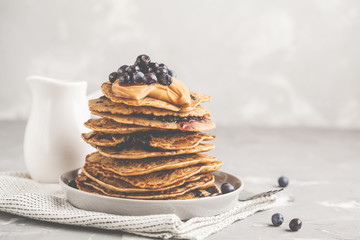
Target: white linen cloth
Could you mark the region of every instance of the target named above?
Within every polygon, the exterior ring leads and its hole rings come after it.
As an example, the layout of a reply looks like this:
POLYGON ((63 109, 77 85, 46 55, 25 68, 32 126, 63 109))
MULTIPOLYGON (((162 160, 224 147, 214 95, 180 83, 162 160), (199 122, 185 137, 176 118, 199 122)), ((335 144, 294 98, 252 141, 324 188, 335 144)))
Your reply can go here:
POLYGON ((196 217, 183 222, 175 214, 139 216, 125 216, 94 212, 79 209, 73 206, 66 200, 65 195, 62 191, 59 184, 42 184, 31 180, 28 174, 24 172, 0 172, 0 211, 38 220, 63 224, 112 230, 118 230, 143 236, 158 238, 163 238, 192 239, 196 240, 203 239, 210 235, 215 233, 228 226, 234 222, 245 218, 259 211, 266 210, 273 206, 277 201, 278 197, 274 195, 246 201, 239 201, 237 205, 232 209, 224 213, 215 216, 205 217, 196 217))

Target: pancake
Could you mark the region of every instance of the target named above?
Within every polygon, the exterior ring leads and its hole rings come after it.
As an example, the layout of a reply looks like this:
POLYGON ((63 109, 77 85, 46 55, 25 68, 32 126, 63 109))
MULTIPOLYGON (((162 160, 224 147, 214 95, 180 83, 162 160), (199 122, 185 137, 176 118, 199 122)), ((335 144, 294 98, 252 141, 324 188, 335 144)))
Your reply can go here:
POLYGON ((171 116, 186 117, 190 116, 203 117, 210 117, 210 114, 207 109, 199 105, 191 111, 187 112, 176 112, 164 109, 157 108, 153 107, 135 106, 128 105, 121 103, 116 103, 112 101, 105 97, 99 97, 101 98, 89 100, 89 108, 91 111, 104 112, 108 112, 113 114, 130 115, 135 114, 139 114, 159 116, 166 116, 170 115, 171 116))
POLYGON ((85 141, 89 144, 96 146, 114 147, 120 144, 126 144, 128 147, 136 145, 142 145, 157 148, 165 149, 170 150, 185 149, 192 148, 200 144, 200 142, 214 140, 215 136, 209 134, 192 132, 180 132, 170 131, 156 132, 152 131, 152 132, 129 134, 108 134, 100 132, 94 132, 84 133, 81 135, 84 141, 85 141))
POLYGON ((197 181, 187 182, 180 186, 167 190, 163 191, 159 191, 139 193, 125 193, 117 191, 110 190, 93 181, 89 178, 85 176, 80 178, 82 180, 77 180, 77 184, 79 181, 79 187, 83 184, 91 187, 101 192, 105 195, 109 196, 126 198, 139 199, 165 199, 179 196, 196 189, 202 189, 207 188, 213 186, 214 180, 214 176, 210 174, 204 174, 197 181))
POLYGON ((181 168, 202 163, 208 163, 217 162, 217 158, 204 154, 190 154, 177 156, 163 157, 159 157, 143 159, 115 159, 106 157, 97 152, 89 154, 86 158, 86 163, 91 165, 95 165, 105 170, 107 170, 122 176, 127 176, 142 175, 157 171, 172 169, 181 168))
MULTIPOLYGON (((82 169, 82 171, 85 175, 105 188, 109 189, 110 190, 123 192, 127 193, 136 192, 152 192, 155 190, 153 189, 147 189, 135 187, 132 185, 120 179, 119 179, 112 177, 106 177, 101 174, 96 167, 88 165, 85 165, 82 169)), ((171 185, 161 188, 157 188, 156 191, 162 191, 166 190, 182 185, 186 182, 194 181, 200 179, 202 175, 195 175, 185 180, 181 180, 171 185)), ((115 174, 111 172, 109 173, 108 171, 108 175, 113 175, 115 174)))
POLYGON ((128 125, 120 123, 117 122, 111 119, 103 118, 97 118, 93 119, 90 119, 86 122, 84 124, 86 127, 94 131, 116 134, 128 134, 136 132, 142 132, 154 130, 154 128, 134 125, 128 125))
MULTIPOLYGON (((87 165, 85 165, 82 169, 82 171, 85 175, 105 188, 110 189, 108 190, 118 191, 126 193, 139 192, 146 192, 163 191, 176 187, 180 186, 187 182, 195 181, 201 178, 202 176, 201 174, 195 175, 190 177, 185 180, 181 180, 170 185, 161 188, 153 189, 139 188, 132 185, 120 179, 112 177, 107 177, 102 174, 104 171, 98 171, 98 168, 93 166, 87 165)), ((115 175, 115 173, 111 172, 107 172, 106 176, 107 175, 115 175)))
MULTIPOLYGON (((214 184, 209 187, 204 189, 198 189, 192 190, 181 195, 174 197, 166 198, 166 200, 179 200, 196 199, 200 198, 207 197, 214 195, 214 185, 216 189, 216 187, 214 184)), ((107 196, 103 192, 96 189, 88 185, 84 184, 84 180, 79 181, 79 177, 78 176, 75 180, 77 184, 78 189, 89 193, 107 196)))
POLYGON ((112 134, 106 134, 106 133, 91 131, 93 132, 86 133, 82 133, 81 136, 84 141, 93 146, 111 146, 113 147, 119 144, 127 142, 126 141, 126 136, 128 135, 112 134))
POLYGON ((83 183, 89 179, 84 173, 82 173, 77 176, 76 175, 75 181, 78 189, 86 192, 101 195, 105 195, 102 192, 88 185, 87 185, 83 183))
POLYGON ((194 120, 178 122, 165 122, 158 120, 148 118, 142 115, 124 115, 107 113, 95 111, 92 111, 93 114, 106 118, 111 119, 119 123, 132 125, 136 125, 145 127, 149 127, 161 129, 165 129, 187 131, 192 131, 196 132, 209 131, 215 129, 215 124, 212 120, 207 118, 199 120, 194 120))
MULTIPOLYGON (((210 186, 210 187, 203 189, 196 189, 188 192, 179 196, 170 198, 166 198, 166 200, 181 200, 196 199, 213 196, 215 194, 211 193, 213 192, 213 186, 210 186)), ((95 194, 106 196, 109 196, 107 195, 106 195, 100 191, 90 186, 86 185, 82 182, 77 181, 77 186, 79 189, 79 190, 90 193, 95 194)))
POLYGON ((112 171, 109 176, 109 171, 105 171, 100 167, 96 167, 99 173, 106 177, 112 177, 120 179, 129 183, 134 186, 141 188, 160 188, 171 185, 177 182, 191 177, 197 174, 206 173, 212 172, 218 170, 222 166, 222 162, 218 161, 216 162, 206 163, 202 163, 181 168, 152 172, 148 174, 135 176, 123 176, 116 174, 114 175, 112 171))
POLYGON ((187 132, 177 132, 176 134, 171 132, 155 132, 157 133, 150 134, 151 139, 149 143, 149 146, 156 148, 166 149, 170 150, 183 149, 187 149, 192 148, 197 146, 203 141, 210 141, 215 139, 215 136, 210 134, 203 133, 187 132))
POLYGON ((175 150, 167 150, 155 148, 148 148, 141 146, 136 146, 129 149, 124 148, 110 147, 96 147, 100 154, 107 157, 119 159, 139 159, 155 157, 164 156, 170 156, 186 154, 199 153, 209 151, 216 147, 212 144, 200 144, 192 148, 175 150))
POLYGON ((201 103, 204 102, 208 102, 212 100, 212 98, 211 97, 207 95, 194 92, 190 92, 192 100, 191 106, 187 109, 183 109, 180 107, 159 99, 154 98, 150 97, 146 97, 140 101, 118 97, 114 95, 111 89, 112 85, 110 82, 106 82, 102 84, 101 89, 104 95, 113 102, 117 103, 121 103, 132 106, 145 106, 159 108, 177 112, 180 111, 187 112, 192 110, 201 103))

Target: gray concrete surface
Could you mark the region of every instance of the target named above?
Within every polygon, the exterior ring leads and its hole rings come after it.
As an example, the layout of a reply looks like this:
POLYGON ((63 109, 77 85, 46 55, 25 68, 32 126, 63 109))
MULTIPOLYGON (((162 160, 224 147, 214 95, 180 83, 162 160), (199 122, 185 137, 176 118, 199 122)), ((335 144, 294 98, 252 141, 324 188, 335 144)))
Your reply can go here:
MULTIPOLYGON (((360 181, 360 131, 347 131, 296 129, 248 129, 224 127, 219 126, 213 133, 217 135, 216 148, 210 153, 225 162, 222 170, 230 172, 242 178, 245 183, 245 191, 255 193, 276 188, 278 176, 285 175, 290 179, 290 183, 283 193, 293 198, 294 202, 284 206, 258 213, 242 221, 237 222, 220 232, 209 237, 210 240, 223 239, 293 239, 301 240, 309 239, 360 239, 360 189, 357 185, 360 181), (272 214, 278 212, 283 213, 286 222, 280 227, 272 227, 270 219, 272 214), (287 225, 291 219, 296 217, 303 220, 303 228, 297 232, 290 232, 287 225)), ((0 212, 0 240, 35 239, 132 239, 146 239, 144 238, 119 232, 73 227, 37 221, 0 212)), ((25 122, 0 122, 0 148, 1 154, 0 171, 15 170, 25 170, 22 153, 22 145, 25 122)))

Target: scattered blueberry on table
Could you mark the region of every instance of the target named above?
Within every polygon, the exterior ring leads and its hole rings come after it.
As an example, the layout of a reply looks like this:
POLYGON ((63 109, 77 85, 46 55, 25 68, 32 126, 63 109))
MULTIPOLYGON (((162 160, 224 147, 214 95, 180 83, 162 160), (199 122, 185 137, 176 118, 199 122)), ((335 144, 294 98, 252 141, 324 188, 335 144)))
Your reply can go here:
POLYGON ((289 183, 289 181, 287 177, 283 176, 281 176, 278 180, 279 186, 282 187, 287 187, 289 183))
POLYGON ((300 219, 296 218, 295 218, 291 220, 289 224, 290 229, 293 231, 299 231, 297 230, 301 229, 302 225, 302 221, 300 219))
POLYGON ((274 226, 279 226, 284 222, 284 218, 282 214, 278 213, 274 214, 273 213, 271 220, 274 226))
POLYGON ((229 183, 226 182, 221 185, 221 190, 222 194, 229 193, 235 190, 234 186, 229 183))

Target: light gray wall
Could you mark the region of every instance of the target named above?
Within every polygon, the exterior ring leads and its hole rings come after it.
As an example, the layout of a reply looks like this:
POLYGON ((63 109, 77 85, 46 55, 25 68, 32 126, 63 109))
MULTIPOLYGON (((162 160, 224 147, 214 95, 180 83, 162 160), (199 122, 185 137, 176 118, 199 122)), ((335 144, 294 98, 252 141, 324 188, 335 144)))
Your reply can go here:
POLYGON ((27 119, 31 100, 30 92, 24 80, 26 76, 35 74, 64 79, 89 81, 89 92, 97 90, 102 82, 106 80, 109 73, 125 63, 132 63, 138 54, 147 53, 158 62, 164 62, 177 71, 179 78, 185 82, 190 89, 210 94, 215 99, 205 106, 211 110, 218 125, 271 126, 299 126, 353 128, 360 128, 360 1, 315 0, 285 1, 252 0, 246 1, 233 0, 199 1, 131 0, 127 1, 103 0, 24 0, 8 1, 0 0, 0 84, 0 119, 27 119))

